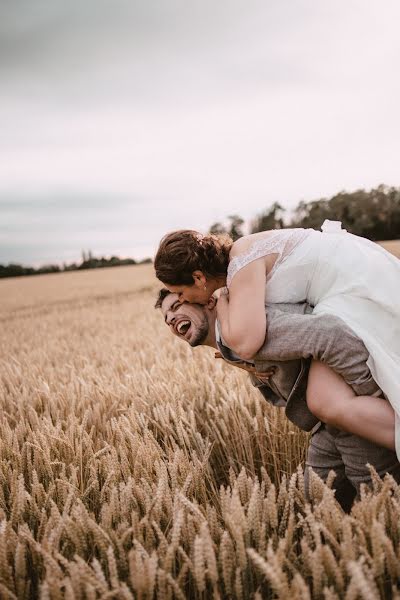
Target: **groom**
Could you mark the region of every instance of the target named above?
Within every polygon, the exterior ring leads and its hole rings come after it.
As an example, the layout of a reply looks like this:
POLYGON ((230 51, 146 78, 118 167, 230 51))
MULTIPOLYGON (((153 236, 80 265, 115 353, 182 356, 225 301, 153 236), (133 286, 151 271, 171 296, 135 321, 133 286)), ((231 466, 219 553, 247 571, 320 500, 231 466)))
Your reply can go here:
POLYGON ((344 432, 322 423, 309 411, 306 401, 307 380, 311 359, 320 360, 339 373, 358 395, 380 395, 380 391, 366 364, 369 354, 362 341, 339 318, 329 315, 312 315, 310 307, 306 304, 269 305, 267 309, 268 325, 268 340, 255 356, 252 363, 243 361, 234 355, 221 339, 215 310, 216 300, 212 297, 206 306, 180 302, 177 295, 161 289, 155 306, 160 309, 172 333, 192 346, 207 345, 217 350, 217 355, 232 365, 243 368, 249 372, 253 385, 258 388, 266 400, 275 406, 284 406, 286 417, 304 431, 313 431, 306 461, 305 475, 306 493, 309 485, 309 467, 325 481, 331 468, 336 472, 334 487, 337 499, 345 511, 349 511, 362 483, 370 484, 371 478, 367 463, 373 465, 381 477, 388 472, 400 483, 400 465, 394 452, 354 435, 344 432))

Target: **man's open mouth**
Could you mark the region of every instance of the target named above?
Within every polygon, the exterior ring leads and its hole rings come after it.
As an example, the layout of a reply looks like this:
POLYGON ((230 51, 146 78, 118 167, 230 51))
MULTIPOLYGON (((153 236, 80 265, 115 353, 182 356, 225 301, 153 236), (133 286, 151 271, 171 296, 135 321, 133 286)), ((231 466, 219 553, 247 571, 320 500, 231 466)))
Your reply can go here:
POLYGON ((181 335, 185 335, 189 329, 191 324, 190 320, 181 320, 176 327, 177 332, 181 335))

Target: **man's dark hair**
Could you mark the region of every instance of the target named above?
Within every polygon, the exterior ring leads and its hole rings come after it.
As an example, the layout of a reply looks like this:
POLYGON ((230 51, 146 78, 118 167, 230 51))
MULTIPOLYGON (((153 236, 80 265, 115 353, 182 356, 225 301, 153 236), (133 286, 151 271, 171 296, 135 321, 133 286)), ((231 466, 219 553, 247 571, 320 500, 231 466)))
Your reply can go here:
POLYGON ((154 308, 161 308, 163 301, 166 297, 168 295, 171 293, 168 289, 164 288, 161 288, 158 293, 158 297, 154 306, 154 308))

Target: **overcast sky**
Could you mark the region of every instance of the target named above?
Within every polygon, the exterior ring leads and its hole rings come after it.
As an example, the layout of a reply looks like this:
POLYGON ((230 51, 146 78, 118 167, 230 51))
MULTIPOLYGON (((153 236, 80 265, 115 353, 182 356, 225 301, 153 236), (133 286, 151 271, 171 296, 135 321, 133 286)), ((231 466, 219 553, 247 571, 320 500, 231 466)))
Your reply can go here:
POLYGON ((241 0, 0 0, 0 264, 12 261, 35 265, 80 259, 81 249, 90 249, 96 254, 142 257, 154 254, 160 236, 173 229, 191 227, 204 231, 214 222, 236 212, 248 220, 277 200, 289 209, 304 200, 330 196, 342 189, 370 188, 382 183, 400 186, 400 2, 396 0, 241 0))

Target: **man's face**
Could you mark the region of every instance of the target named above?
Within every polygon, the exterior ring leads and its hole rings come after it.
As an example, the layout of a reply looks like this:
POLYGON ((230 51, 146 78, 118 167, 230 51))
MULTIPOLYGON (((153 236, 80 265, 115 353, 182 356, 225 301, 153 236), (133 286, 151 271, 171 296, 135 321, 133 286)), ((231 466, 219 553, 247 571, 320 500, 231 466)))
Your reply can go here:
POLYGON ((164 299, 161 306, 161 311, 167 324, 174 335, 187 342, 193 347, 200 345, 205 341, 209 332, 209 323, 204 306, 197 304, 192 304, 185 302, 181 302, 178 295, 174 293, 170 293, 164 299))

